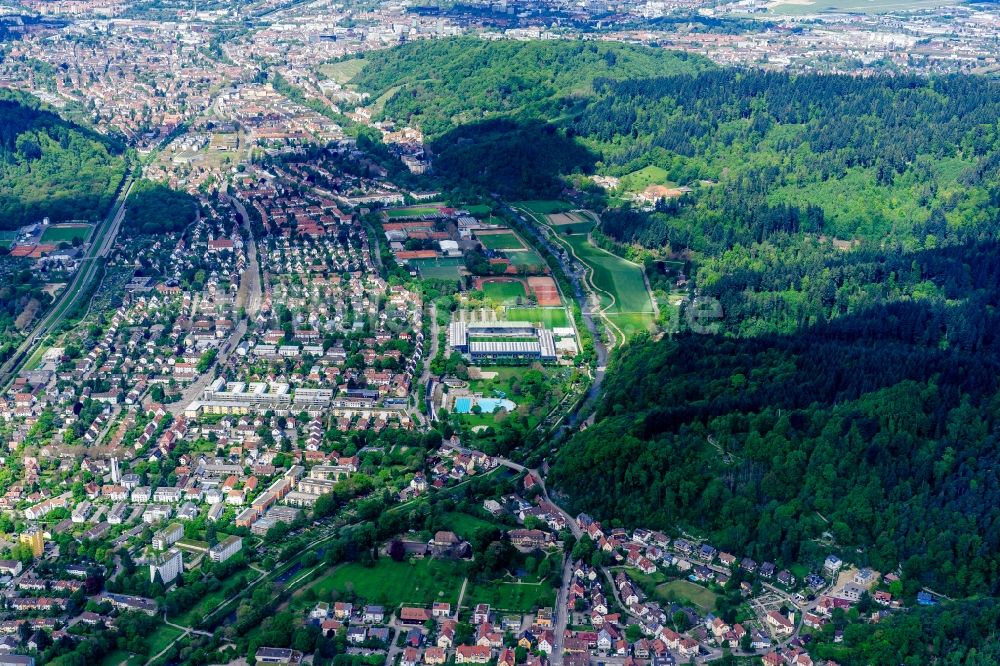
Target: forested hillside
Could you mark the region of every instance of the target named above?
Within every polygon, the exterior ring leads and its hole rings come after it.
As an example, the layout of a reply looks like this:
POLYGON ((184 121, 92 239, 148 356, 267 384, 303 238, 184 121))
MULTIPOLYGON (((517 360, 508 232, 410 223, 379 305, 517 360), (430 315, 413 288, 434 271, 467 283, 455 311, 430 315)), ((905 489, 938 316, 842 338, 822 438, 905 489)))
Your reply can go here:
POLYGON ((419 125, 427 135, 435 138, 457 126, 476 122, 500 115, 520 115, 529 120, 553 120, 592 97, 594 79, 607 78, 618 80, 653 75, 692 73, 713 67, 710 62, 700 57, 613 42, 519 41, 508 40, 493 42, 477 38, 456 38, 411 43, 395 49, 368 53, 366 66, 352 82, 375 97, 386 96, 385 116, 419 125))
POLYGON ((964 594, 1000 592, 1000 486, 998 482, 1000 410, 1000 342, 995 338, 1000 258, 995 245, 952 254, 953 267, 974 266, 976 275, 961 300, 899 303, 880 306, 787 336, 769 335, 745 339, 690 334, 674 340, 638 340, 613 359, 595 426, 573 437, 560 451, 551 479, 576 508, 610 519, 674 531, 686 528, 706 536, 716 547, 786 564, 820 562, 830 547, 815 541, 828 531, 840 549, 864 548, 861 557, 883 571, 902 566, 906 582, 964 594))
POLYGON ((125 162, 122 146, 114 141, 62 120, 58 115, 43 109, 37 99, 24 94, 0 90, 0 229, 14 229, 47 216, 54 221, 73 219, 100 219, 106 214, 125 172, 125 162))
MULTIPOLYGON (((681 61, 665 72, 630 50, 631 69, 608 68, 615 78, 602 78, 600 60, 588 52, 516 62, 516 76, 498 78, 494 63, 520 49, 565 49, 567 45, 515 45, 481 44, 467 61, 444 45, 414 45, 379 56, 357 80, 375 94, 384 94, 386 116, 422 126, 432 138, 443 185, 463 182, 505 196, 556 192, 570 184, 582 190, 577 200, 602 209, 598 241, 638 259, 681 258, 699 299, 716 298, 723 310, 716 334, 637 339, 613 358, 593 426, 573 436, 557 453, 550 484, 571 506, 612 522, 697 534, 722 549, 785 565, 817 566, 831 549, 883 571, 900 571, 908 600, 924 585, 953 596, 1000 595, 1000 314, 1000 80, 979 77, 907 78, 800 75, 721 69, 681 61), (653 166, 665 185, 690 187, 688 192, 643 211, 628 204, 630 191, 599 189, 585 174, 624 177, 653 166), (577 57, 593 83, 577 96, 567 75, 577 57), (540 148, 525 145, 525 137, 541 136, 540 148)), ((922 645, 903 638, 937 622, 936 654, 958 654, 949 645, 972 646, 996 624, 995 606, 962 608, 983 623, 961 626, 955 615, 922 613, 896 622, 899 641, 860 630, 848 638, 849 652, 826 646, 843 663, 923 662, 922 645)), ((963 663, 995 654, 995 643, 963 663)), ((650 50, 648 58, 673 57, 650 50)))
POLYGON ((859 78, 844 76, 791 76, 787 74, 722 70, 692 75, 598 84, 599 99, 571 121, 569 128, 603 157, 602 169, 618 176, 651 163, 666 169, 670 181, 693 186, 694 195, 661 207, 660 213, 607 229, 620 240, 715 254, 732 245, 759 242, 781 233, 820 232, 844 239, 888 239, 914 247, 931 247, 968 238, 979 238, 998 223, 1000 161, 1000 80, 957 76, 931 80, 912 78, 859 78))

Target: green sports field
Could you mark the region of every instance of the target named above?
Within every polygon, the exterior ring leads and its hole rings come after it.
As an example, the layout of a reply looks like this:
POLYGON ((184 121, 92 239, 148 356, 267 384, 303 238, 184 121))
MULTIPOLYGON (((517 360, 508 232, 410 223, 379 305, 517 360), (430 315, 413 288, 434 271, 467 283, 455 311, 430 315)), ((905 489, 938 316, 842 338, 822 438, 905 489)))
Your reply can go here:
POLYGON ((498 303, 504 304, 511 303, 516 303, 518 298, 526 298, 527 294, 523 283, 519 282, 500 282, 490 281, 483 284, 483 291, 486 297, 498 303))
POLYGON ((89 237, 92 227, 91 225, 75 225, 71 226, 59 225, 47 227, 41 236, 41 243, 58 243, 63 242, 72 243, 74 238, 79 238, 82 242, 89 237))
POLYGON ((485 248, 494 250, 517 249, 524 248, 523 244, 513 232, 508 233, 486 234, 477 235, 477 239, 485 248))
POLYGON ((515 202, 511 205, 516 208, 523 208, 538 215, 544 215, 572 210, 572 205, 566 202, 555 200, 529 200, 525 201, 515 202))
POLYGON ((546 328, 550 329, 557 328, 561 328, 570 326, 568 314, 564 308, 520 307, 507 307, 505 314, 507 321, 525 321, 542 324, 546 328))
POLYGON ((531 249, 523 251, 509 250, 503 252, 504 256, 511 261, 514 266, 525 266, 539 268, 544 266, 544 262, 539 254, 531 249))
POLYGON ((429 279, 456 280, 461 277, 461 269, 464 264, 463 259, 456 257, 444 257, 435 259, 419 259, 411 261, 418 271, 421 277, 429 279))
POLYGON ((389 219, 409 218, 417 218, 438 214, 440 204, 425 204, 427 205, 412 206, 400 208, 396 208, 385 210, 386 214, 389 219))
POLYGON ((476 204, 472 205, 468 205, 460 207, 471 215, 480 218, 487 217, 492 213, 492 209, 489 205, 483 204, 476 204))

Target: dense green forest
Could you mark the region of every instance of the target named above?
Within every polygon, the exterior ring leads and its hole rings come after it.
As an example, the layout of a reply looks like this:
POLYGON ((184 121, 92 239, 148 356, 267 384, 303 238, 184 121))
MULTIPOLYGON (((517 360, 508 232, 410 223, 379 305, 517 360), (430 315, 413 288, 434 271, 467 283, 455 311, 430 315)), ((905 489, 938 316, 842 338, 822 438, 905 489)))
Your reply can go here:
POLYGON ((599 167, 617 176, 652 163, 665 169, 671 181, 695 187, 694 195, 665 206, 657 214, 608 229, 617 239, 714 254, 735 244, 759 242, 780 233, 819 232, 844 239, 889 239, 914 247, 935 247, 946 242, 983 237, 983 231, 996 225, 1000 194, 997 182, 1000 164, 1000 81, 990 78, 953 76, 930 80, 904 77, 792 76, 787 74, 722 70, 689 76, 597 83, 600 99, 570 123, 569 129, 603 156, 599 167))
POLYGON ((576 141, 564 124, 595 100, 594 82, 618 80, 641 75, 694 73, 712 68, 712 63, 700 57, 612 42, 526 41, 492 42, 476 38, 457 38, 405 45, 399 48, 367 54, 365 66, 352 83, 384 103, 381 116, 419 126, 427 136, 436 159, 435 168, 444 185, 456 190, 474 188, 520 198, 552 196, 560 191, 563 173, 591 173, 598 155, 576 141))
POLYGON ((182 230, 196 219, 198 207, 196 198, 185 192, 174 190, 163 184, 143 179, 136 182, 128 199, 126 216, 123 228, 126 234, 151 234, 177 232, 182 230))
POLYGON ((115 141, 63 120, 56 114, 44 108, 36 98, 15 91, 0 90, 0 229, 14 229, 48 216, 52 221, 75 219, 99 220, 107 213, 125 173, 126 163, 122 145, 115 141))
POLYGON ((553 120, 587 102, 593 95, 592 82, 596 79, 626 79, 640 76, 691 73, 713 67, 710 62, 700 57, 612 42, 530 41, 489 41, 470 37, 411 43, 395 49, 366 54, 366 65, 352 83, 376 97, 386 96, 384 116, 419 125, 428 136, 436 138, 456 127, 500 116, 520 115, 528 119, 553 120))

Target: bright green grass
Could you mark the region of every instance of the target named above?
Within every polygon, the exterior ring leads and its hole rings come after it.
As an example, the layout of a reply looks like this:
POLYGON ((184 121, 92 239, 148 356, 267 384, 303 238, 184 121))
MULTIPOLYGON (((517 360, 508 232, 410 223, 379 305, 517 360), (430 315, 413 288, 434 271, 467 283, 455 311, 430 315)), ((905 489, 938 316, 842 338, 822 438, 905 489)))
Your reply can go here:
POLYGON ((549 225, 550 227, 557 236, 566 236, 576 234, 587 234, 597 225, 591 220, 583 220, 577 223, 561 225, 549 225))
POLYGON ((476 235, 479 241, 485 248, 494 250, 517 249, 524 248, 523 244, 513 232, 508 233, 496 234, 486 234, 476 235))
MULTIPOLYGON (((495 581, 483 584, 469 582, 465 599, 471 604, 486 603, 493 609, 504 612, 529 613, 538 608, 554 606, 555 600, 555 591, 550 585, 534 583, 521 583, 495 581)), ((463 600, 463 606, 467 605, 463 600)))
POLYGON ((151 656, 155 655, 163 650, 184 633, 180 630, 162 623, 148 637, 147 643, 148 649, 147 655, 151 656))
POLYGON ((651 185, 674 185, 668 181, 668 172, 662 168, 654 165, 650 165, 621 177, 620 182, 620 189, 633 192, 641 191, 651 185))
POLYGON ((566 202, 555 200, 531 200, 527 201, 516 202, 512 205, 517 208, 523 208, 531 212, 539 215, 543 215, 571 210, 573 206, 566 202))
POLYGON ((363 68, 366 62, 364 59, 350 59, 342 61, 324 64, 319 69, 322 74, 341 84, 345 84, 355 77, 363 68))
POLYGON ((452 512, 445 515, 442 524, 447 525, 448 529, 452 531, 461 538, 469 540, 475 533, 485 529, 491 529, 496 527, 496 523, 462 512, 452 512))
POLYGON ((427 558, 411 563, 407 561, 398 563, 388 558, 381 558, 371 568, 355 563, 339 566, 331 573, 317 580, 312 586, 319 600, 329 600, 334 590, 342 592, 352 586, 355 593, 367 603, 386 605, 393 608, 400 605, 429 605, 436 600, 456 604, 462 580, 455 563, 427 558))
POLYGON ((505 316, 508 321, 525 321, 541 324, 549 329, 567 327, 570 325, 568 316, 564 308, 518 307, 506 308, 505 316))
POLYGON ((92 228, 89 224, 84 226, 74 226, 70 227, 64 226, 51 226, 45 229, 41 238, 41 242, 46 243, 58 243, 62 242, 71 243, 75 238, 79 238, 81 241, 86 240, 90 233, 92 228))
POLYGON ((598 290, 602 307, 607 307, 605 315, 628 337, 650 329, 653 321, 653 304, 644 282, 641 267, 591 244, 586 235, 578 234, 560 239, 573 248, 577 257, 593 269, 592 281, 598 290), (614 295, 614 302, 610 296, 614 295))
POLYGON ((518 298, 526 299, 527 295, 523 283, 519 282, 491 282, 483 283, 483 291, 486 297, 498 303, 516 303, 518 298))
POLYGON ((412 206, 400 208, 387 209, 386 214, 389 219, 393 219, 413 217, 420 217, 439 213, 439 204, 425 204, 427 205, 412 206))
POLYGON ((667 601, 687 601, 699 607, 705 611, 711 611, 715 609, 717 595, 706 588, 686 580, 675 580, 659 585, 656 589, 657 594, 667 601))
POLYGON ((463 259, 456 257, 444 257, 433 259, 422 259, 412 260, 410 263, 415 266, 422 277, 430 279, 458 280, 461 276, 461 268, 464 264, 463 259))
POLYGON ((529 250, 525 251, 507 251, 503 253, 506 258, 510 260, 513 265, 518 266, 540 267, 544 265, 542 258, 533 250, 529 250))
POLYGON ((491 214, 493 209, 489 205, 483 204, 470 205, 460 206, 459 208, 467 211, 471 215, 477 217, 487 217, 491 214))
MULTIPOLYGON (((566 242, 572 246, 577 257, 593 268, 593 281, 597 288, 614 295, 614 305, 609 311, 617 314, 652 313, 652 304, 642 276, 642 269, 638 266, 591 244, 586 235, 580 234, 563 238, 566 242)), ((606 305, 611 299, 603 299, 606 305)))
MULTIPOLYGON (((179 616, 170 618, 173 623, 185 626, 196 626, 207 614, 216 609, 226 598, 235 593, 238 588, 244 585, 243 576, 238 572, 223 581, 221 588, 205 596, 193 607, 179 616)), ((247 570, 252 578, 258 575, 252 570, 247 570)))

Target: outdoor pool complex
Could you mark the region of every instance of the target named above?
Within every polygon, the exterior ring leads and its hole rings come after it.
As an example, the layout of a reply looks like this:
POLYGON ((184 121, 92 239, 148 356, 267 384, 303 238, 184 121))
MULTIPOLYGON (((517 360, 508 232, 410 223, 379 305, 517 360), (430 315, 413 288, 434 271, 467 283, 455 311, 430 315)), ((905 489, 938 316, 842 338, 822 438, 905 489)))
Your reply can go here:
POLYGON ((459 397, 455 399, 454 408, 455 413, 462 414, 466 414, 471 413, 473 405, 479 405, 483 413, 492 413, 501 407, 510 412, 516 407, 516 403, 508 399, 488 398, 459 397))

